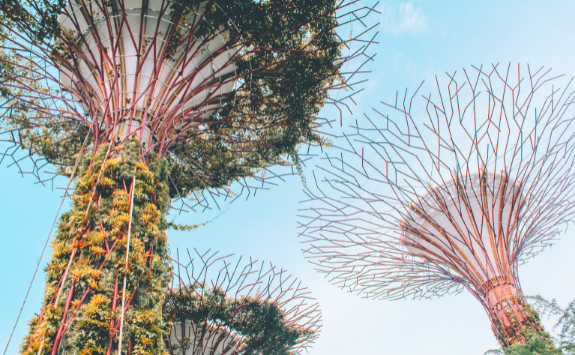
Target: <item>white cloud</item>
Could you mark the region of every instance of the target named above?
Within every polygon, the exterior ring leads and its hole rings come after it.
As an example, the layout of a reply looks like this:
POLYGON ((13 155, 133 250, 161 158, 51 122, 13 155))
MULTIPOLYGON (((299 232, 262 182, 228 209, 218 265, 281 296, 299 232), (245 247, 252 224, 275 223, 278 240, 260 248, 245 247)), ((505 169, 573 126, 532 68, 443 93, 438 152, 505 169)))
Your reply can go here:
POLYGON ((382 10, 382 28, 384 32, 394 36, 398 36, 404 34, 415 34, 423 32, 428 29, 428 25, 427 18, 420 8, 414 7, 412 3, 401 3, 398 9, 395 7, 388 7, 382 10))

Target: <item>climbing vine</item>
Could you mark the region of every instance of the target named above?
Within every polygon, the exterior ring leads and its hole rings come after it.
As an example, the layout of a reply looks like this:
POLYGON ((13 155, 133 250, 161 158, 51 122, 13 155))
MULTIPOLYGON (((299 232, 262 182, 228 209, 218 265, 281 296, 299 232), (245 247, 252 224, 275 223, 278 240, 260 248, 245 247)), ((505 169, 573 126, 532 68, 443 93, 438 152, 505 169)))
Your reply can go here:
POLYGON ((520 303, 525 313, 525 319, 519 322, 516 316, 512 311, 508 310, 507 314, 511 322, 511 326, 505 329, 499 320, 495 318, 495 327, 498 341, 503 349, 489 352, 487 353, 510 355, 529 355, 533 354, 546 355, 563 355, 562 351, 556 348, 550 335, 544 329, 540 319, 539 314, 530 304, 521 299, 514 300, 520 303))
POLYGON ((117 348, 123 297, 125 302, 122 353, 137 354, 159 354, 162 350, 161 336, 166 330, 161 320, 161 306, 165 297, 165 289, 170 279, 170 266, 168 262, 168 246, 165 231, 169 224, 163 219, 169 205, 167 178, 169 171, 165 161, 151 157, 146 164, 141 161, 139 141, 130 138, 124 146, 103 145, 93 157, 84 161, 77 180, 72 209, 61 217, 57 233, 52 244, 53 255, 45 271, 47 280, 42 312, 30 322, 30 329, 21 346, 23 355, 49 354, 56 348, 73 354, 110 354, 112 348, 117 348), (130 233, 128 263, 125 262, 128 243, 130 233), (122 295, 124 276, 126 281, 126 293, 122 295))

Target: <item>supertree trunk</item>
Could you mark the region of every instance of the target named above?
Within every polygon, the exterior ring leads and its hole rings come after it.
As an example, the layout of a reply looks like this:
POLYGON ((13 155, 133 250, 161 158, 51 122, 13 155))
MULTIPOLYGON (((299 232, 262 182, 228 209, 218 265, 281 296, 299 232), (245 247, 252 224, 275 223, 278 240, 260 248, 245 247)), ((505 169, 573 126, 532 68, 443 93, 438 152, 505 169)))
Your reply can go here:
POLYGON ((72 209, 62 216, 56 237, 52 243, 53 255, 46 269, 46 286, 41 313, 30 322, 30 329, 21 346, 22 353, 27 355, 67 353, 82 354, 110 354, 117 351, 121 343, 121 354, 159 354, 162 350, 161 342, 163 331, 161 308, 165 295, 165 289, 171 277, 164 215, 168 208, 167 165, 162 159, 149 158, 146 164, 141 159, 141 149, 138 140, 129 138, 123 146, 103 145, 91 159, 86 159, 79 171, 72 209))

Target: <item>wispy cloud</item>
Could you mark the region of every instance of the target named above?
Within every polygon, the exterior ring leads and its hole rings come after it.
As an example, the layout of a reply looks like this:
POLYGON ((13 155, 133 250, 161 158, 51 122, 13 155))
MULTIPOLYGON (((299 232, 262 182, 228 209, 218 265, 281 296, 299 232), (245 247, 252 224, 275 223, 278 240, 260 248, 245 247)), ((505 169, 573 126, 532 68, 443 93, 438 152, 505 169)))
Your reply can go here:
POLYGON ((414 7, 412 3, 401 3, 398 8, 392 7, 384 8, 382 12, 382 30, 390 35, 397 36, 404 34, 415 34, 425 32, 428 28, 428 23, 427 18, 420 8, 414 7))

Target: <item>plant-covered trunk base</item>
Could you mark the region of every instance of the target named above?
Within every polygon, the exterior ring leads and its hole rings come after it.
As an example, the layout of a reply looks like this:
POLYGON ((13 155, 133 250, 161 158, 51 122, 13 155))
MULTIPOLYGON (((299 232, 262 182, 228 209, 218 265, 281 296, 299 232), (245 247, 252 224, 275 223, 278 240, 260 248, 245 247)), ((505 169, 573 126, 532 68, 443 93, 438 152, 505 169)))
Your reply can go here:
POLYGON ((562 351, 556 348, 548 332, 546 332, 540 320, 538 312, 528 303, 524 301, 521 297, 515 297, 500 304, 497 309, 493 310, 492 320, 494 325, 494 331, 505 355, 528 355, 532 354, 543 355, 562 355, 562 351))
POLYGON ((167 180, 168 172, 167 164, 163 160, 151 158, 145 164, 142 159, 140 145, 136 139, 129 139, 124 146, 103 145, 91 159, 85 161, 79 170, 71 210, 62 215, 52 246, 52 258, 46 269, 46 286, 40 314, 30 320, 30 330, 20 347, 24 355, 57 354, 117 354, 121 322, 123 312, 122 343, 121 354, 158 354, 162 352, 162 336, 165 332, 161 312, 166 287, 171 277, 164 215, 169 205, 167 180), (125 262, 129 239, 129 258, 125 262))

